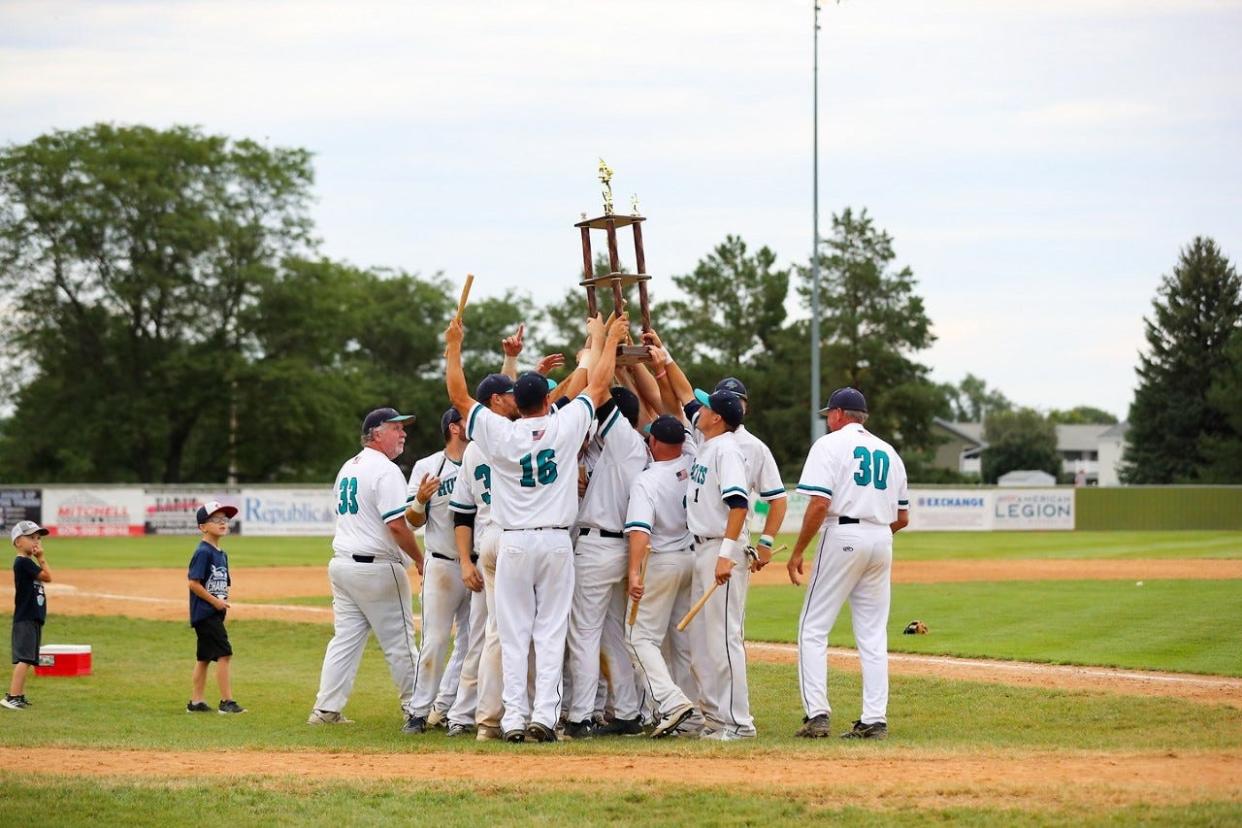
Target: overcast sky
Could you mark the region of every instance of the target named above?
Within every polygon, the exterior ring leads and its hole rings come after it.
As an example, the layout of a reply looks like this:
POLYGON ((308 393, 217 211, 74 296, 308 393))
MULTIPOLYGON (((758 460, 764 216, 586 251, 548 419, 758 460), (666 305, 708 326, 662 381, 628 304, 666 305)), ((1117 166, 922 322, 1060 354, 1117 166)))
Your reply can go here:
MULTIPOLYGON (((457 282, 471 270, 481 296, 515 285, 542 302, 559 296, 580 265, 577 216, 599 213, 597 157, 614 167, 618 209, 636 192, 646 216, 647 263, 658 296, 668 275, 685 272, 729 232, 775 250, 783 263, 807 260, 811 245, 811 4, 802 0, 571 2, 132 2, 0 2, 0 143, 21 142, 52 129, 93 123, 198 124, 208 131, 313 150, 317 174, 315 215, 325 254, 361 265, 444 273, 457 282)), ((1143 321, 1160 278, 1195 234, 1212 235, 1236 263, 1242 247, 1242 2, 1222 0, 946 0, 848 0, 822 9, 820 106, 821 228, 844 206, 865 207, 894 238, 899 264, 912 266, 939 340, 919 357, 945 382, 975 372, 1019 403, 1045 408, 1092 404, 1124 417, 1132 396, 1143 321)))

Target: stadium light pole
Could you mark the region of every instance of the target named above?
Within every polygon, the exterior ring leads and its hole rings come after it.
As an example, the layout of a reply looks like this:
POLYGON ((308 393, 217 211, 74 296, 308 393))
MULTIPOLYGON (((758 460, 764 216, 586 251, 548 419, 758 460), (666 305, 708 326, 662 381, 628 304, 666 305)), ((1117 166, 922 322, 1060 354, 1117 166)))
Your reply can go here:
POLYGON ((819 243, 818 220, 818 42, 820 5, 818 0, 813 0, 814 12, 813 53, 813 243, 811 259, 811 309, 810 332, 811 341, 810 414, 810 435, 812 443, 824 433, 824 425, 819 417, 821 377, 820 358, 819 303, 819 268, 818 251, 819 243))

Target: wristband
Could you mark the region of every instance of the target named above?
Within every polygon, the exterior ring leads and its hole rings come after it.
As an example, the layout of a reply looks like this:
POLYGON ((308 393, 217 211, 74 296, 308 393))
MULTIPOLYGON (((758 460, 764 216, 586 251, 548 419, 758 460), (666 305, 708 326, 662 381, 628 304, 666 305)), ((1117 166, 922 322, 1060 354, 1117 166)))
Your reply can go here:
POLYGON ((718 557, 736 563, 743 547, 739 540, 733 540, 726 538, 722 540, 718 557))
POLYGON ((426 504, 420 502, 416 496, 410 504, 409 508, 413 510, 415 513, 422 514, 426 512, 426 504))
POLYGON ((517 357, 506 354, 503 360, 501 373, 508 375, 511 373, 516 376, 517 370, 517 357))
POLYGON ((770 548, 774 546, 774 539, 772 535, 762 534, 759 543, 760 546, 766 546, 770 548))

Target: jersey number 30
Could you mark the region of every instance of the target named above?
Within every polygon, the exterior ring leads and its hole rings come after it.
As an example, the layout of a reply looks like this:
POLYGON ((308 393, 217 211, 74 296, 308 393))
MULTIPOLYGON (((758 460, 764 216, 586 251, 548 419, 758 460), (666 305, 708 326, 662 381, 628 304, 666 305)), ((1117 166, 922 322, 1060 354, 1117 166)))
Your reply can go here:
POLYGON ((887 479, 890 467, 890 460, 886 452, 882 450, 869 451, 865 446, 857 446, 852 454, 859 462, 859 467, 853 476, 854 482, 859 486, 873 485, 876 490, 885 490, 887 486, 887 479))
POLYGON ((357 514, 359 510, 357 498, 358 482, 356 477, 351 477, 347 478, 342 478, 339 485, 339 494, 338 513, 342 515, 349 514, 357 514))
POLYGON ((532 455, 528 453, 519 460, 523 473, 520 483, 521 487, 536 487, 536 476, 539 485, 549 485, 557 479, 558 473, 554 450, 550 449, 543 449, 535 457, 535 464, 532 463, 532 455))

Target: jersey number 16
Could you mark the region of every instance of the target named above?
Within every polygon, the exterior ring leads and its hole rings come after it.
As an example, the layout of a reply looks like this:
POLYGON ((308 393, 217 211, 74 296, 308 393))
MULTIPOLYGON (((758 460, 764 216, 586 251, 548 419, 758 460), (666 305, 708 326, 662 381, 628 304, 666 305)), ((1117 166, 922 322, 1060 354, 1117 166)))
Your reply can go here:
POLYGON ((557 479, 558 473, 554 450, 550 449, 543 449, 535 457, 535 464, 532 463, 532 455, 528 453, 519 460, 523 473, 520 483, 521 487, 536 487, 536 473, 538 484, 549 485, 557 479), (537 464, 537 472, 534 465, 537 464))

